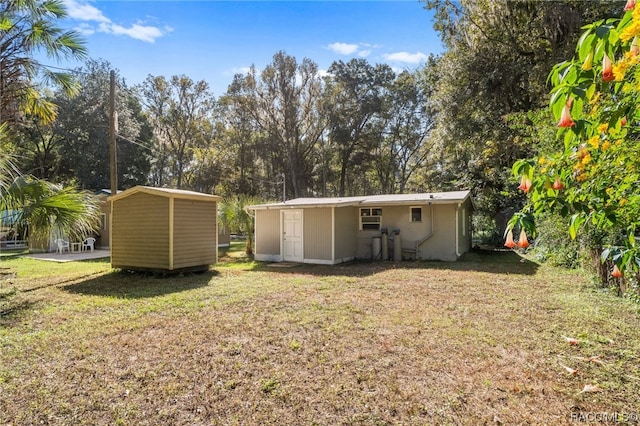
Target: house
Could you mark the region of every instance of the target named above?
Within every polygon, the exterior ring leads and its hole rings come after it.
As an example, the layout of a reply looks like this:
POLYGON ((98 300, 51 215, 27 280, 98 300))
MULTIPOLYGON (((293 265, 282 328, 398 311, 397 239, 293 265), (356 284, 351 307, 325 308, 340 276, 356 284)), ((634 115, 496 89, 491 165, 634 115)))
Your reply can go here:
POLYGON ((111 205, 111 217, 110 238, 112 267, 133 270, 144 270, 164 272, 169 271, 173 272, 197 270, 206 270, 217 261, 217 205, 221 197, 192 191, 142 186, 137 186, 107 198, 111 205))
POLYGON ((111 205, 108 199, 111 195, 111 189, 101 189, 94 194, 98 199, 100 203, 100 211, 101 215, 100 228, 96 235, 96 247, 107 249, 110 247, 110 223, 111 205))
POLYGON ((356 259, 379 259, 385 257, 397 260, 410 259, 454 261, 471 248, 471 216, 473 209, 473 202, 469 191, 384 195, 332 198, 300 198, 278 203, 255 205, 246 208, 255 212, 255 259, 263 261, 286 261, 321 264, 335 264, 356 259))

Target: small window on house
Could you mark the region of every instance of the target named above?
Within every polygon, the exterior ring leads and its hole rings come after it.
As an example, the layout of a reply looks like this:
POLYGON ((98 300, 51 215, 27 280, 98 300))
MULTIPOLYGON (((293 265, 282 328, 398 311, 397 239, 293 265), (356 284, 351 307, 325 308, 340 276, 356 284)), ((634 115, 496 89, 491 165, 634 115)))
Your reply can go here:
POLYGON ((107 229, 107 219, 106 214, 101 214, 101 228, 100 226, 101 231, 106 231, 107 229))
POLYGON ((411 222, 421 222, 422 220, 422 208, 420 207, 412 207, 410 208, 411 222))
POLYGON ((382 208, 360 208, 360 230, 381 230, 381 224, 382 208))

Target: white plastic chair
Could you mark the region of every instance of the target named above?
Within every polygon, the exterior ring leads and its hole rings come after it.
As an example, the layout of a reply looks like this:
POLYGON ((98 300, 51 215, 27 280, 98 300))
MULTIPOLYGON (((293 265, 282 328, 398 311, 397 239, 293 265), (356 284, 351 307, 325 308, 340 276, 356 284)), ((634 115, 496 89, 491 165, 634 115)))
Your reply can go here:
POLYGON ((82 251, 89 249, 92 253, 94 250, 94 246, 96 239, 92 237, 88 237, 90 238, 86 238, 82 243, 82 248, 81 246, 82 251))
POLYGON ((57 246, 57 250, 61 255, 66 248, 67 252, 70 252, 70 247, 69 242, 62 239, 58 239, 56 240, 57 246))

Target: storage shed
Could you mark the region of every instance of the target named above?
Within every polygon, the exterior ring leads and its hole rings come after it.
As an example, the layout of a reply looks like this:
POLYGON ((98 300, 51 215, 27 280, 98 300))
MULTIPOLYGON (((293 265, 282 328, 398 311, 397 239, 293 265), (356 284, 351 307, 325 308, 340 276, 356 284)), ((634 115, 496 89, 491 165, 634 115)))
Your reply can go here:
POLYGON ((133 270, 142 270, 163 272, 170 271, 177 272, 181 271, 206 270, 217 261, 217 204, 222 197, 192 191, 142 186, 136 186, 111 197, 111 225, 110 229, 111 259, 112 267, 133 270))
POLYGON ((471 215, 473 211, 473 202, 469 191, 410 194, 396 194, 332 198, 300 198, 277 203, 249 206, 255 213, 255 260, 278 262, 283 261, 322 264, 335 264, 355 259, 410 259, 454 261, 471 248, 471 215))

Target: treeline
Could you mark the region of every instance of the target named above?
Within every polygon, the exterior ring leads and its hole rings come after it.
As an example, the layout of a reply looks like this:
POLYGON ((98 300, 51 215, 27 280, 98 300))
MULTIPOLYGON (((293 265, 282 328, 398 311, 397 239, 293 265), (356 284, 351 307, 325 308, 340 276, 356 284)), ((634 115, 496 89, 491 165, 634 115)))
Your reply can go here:
MULTIPOLYGON (((422 70, 397 74, 386 64, 373 65, 362 59, 332 63, 328 75, 322 75, 314 62, 305 58, 301 62, 283 52, 278 52, 263 70, 251 69, 247 74, 235 76, 226 93, 216 98, 205 81, 194 81, 187 76, 150 76, 140 85, 128 87, 124 78, 117 77, 116 103, 117 115, 118 169, 120 188, 141 184, 173 187, 227 195, 239 193, 281 199, 284 178, 287 198, 305 196, 330 196, 427 190, 430 185, 419 171, 426 167, 431 147, 427 138, 434 122, 429 103, 428 86, 422 70)), ((84 67, 74 72, 81 87, 77 95, 71 97, 62 92, 52 94, 50 100, 58 106, 57 120, 46 125, 33 118, 23 126, 14 148, 19 155, 21 169, 50 181, 73 180, 83 189, 109 188, 108 104, 110 63, 90 59, 84 67)))
MULTIPOLYGON (((441 36, 446 52, 413 71, 394 72, 387 64, 372 64, 362 58, 336 62, 323 74, 310 58, 298 59, 280 51, 264 69, 236 75, 225 93, 215 98, 206 81, 194 81, 187 76, 150 76, 139 85, 129 86, 121 76, 117 77, 118 177, 122 189, 139 184, 184 188, 223 195, 242 194, 270 199, 282 199, 283 178, 287 198, 306 196, 343 196, 472 188, 481 214, 491 224, 507 207, 518 207, 522 202, 508 171, 515 160, 533 156, 542 145, 555 143, 555 124, 547 111, 548 96, 547 75, 554 64, 572 56, 581 25, 620 10, 620 2, 548 1, 426 1, 425 7, 435 11, 434 26, 441 36)), ((51 181, 76 184, 85 189, 109 188, 108 108, 110 63, 91 59, 75 73, 81 88, 75 97, 64 91, 50 93, 47 99, 58 106, 56 121, 50 122, 27 115, 5 149, 15 153, 22 170, 51 181)))

